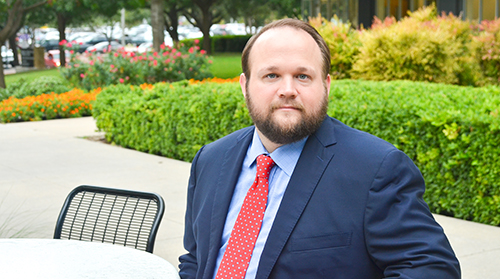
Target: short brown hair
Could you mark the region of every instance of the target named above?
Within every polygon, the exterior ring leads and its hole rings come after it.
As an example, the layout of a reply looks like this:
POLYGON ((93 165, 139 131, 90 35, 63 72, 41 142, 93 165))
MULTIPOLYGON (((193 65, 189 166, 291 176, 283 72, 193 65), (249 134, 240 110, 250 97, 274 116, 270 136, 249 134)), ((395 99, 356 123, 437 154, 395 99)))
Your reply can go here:
POLYGON ((302 30, 308 33, 314 40, 317 44, 320 49, 322 55, 323 65, 323 77, 325 78, 329 73, 331 65, 331 59, 330 52, 329 48, 324 40, 317 30, 307 23, 297 19, 286 18, 281 20, 275 21, 265 26, 256 34, 250 38, 245 47, 242 53, 242 70, 246 77, 248 82, 250 78, 250 73, 249 58, 251 50, 256 40, 265 32, 272 29, 282 27, 291 27, 297 29, 302 30))

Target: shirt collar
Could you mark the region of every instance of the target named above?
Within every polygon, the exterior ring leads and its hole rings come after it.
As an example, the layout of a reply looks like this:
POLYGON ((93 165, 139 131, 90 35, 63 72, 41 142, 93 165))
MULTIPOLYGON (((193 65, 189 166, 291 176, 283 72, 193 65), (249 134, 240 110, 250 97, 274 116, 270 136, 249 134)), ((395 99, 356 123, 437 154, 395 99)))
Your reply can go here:
POLYGON ((277 166, 281 169, 289 176, 291 176, 302 151, 306 141, 308 137, 293 143, 281 146, 274 151, 270 155, 266 150, 261 141, 256 129, 254 129, 253 138, 251 143, 247 152, 247 157, 249 160, 245 162, 247 168, 251 168, 250 167, 256 160, 259 155, 264 154, 268 154, 273 160, 277 166))

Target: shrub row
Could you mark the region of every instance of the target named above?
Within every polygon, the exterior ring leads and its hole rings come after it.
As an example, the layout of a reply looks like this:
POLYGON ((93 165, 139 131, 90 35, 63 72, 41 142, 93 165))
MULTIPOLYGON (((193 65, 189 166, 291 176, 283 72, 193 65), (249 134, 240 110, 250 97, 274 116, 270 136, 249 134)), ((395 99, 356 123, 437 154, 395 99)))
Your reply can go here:
POLYGON ((464 21, 453 15, 437 15, 436 7, 432 5, 412 13, 398 22, 395 18, 375 19, 371 29, 361 30, 354 30, 347 24, 336 22, 329 22, 320 18, 313 18, 310 22, 326 40, 331 50, 332 56, 331 72, 333 78, 338 79, 348 78, 385 81, 394 80, 402 80, 423 81, 462 85, 482 86, 490 84, 500 85, 500 54, 499 50, 500 42, 500 19, 493 21, 485 21, 480 24, 469 21, 464 21))
MULTIPOLYGON (((387 82, 353 81, 334 81, 331 89, 329 114, 351 126, 369 132, 389 141, 408 154, 420 168, 427 182, 426 200, 433 212, 500 226, 500 155, 500 121, 499 117, 500 99, 500 89, 496 87, 475 88, 402 81, 387 82)), ((236 130, 251 124, 238 83, 202 83, 192 84, 186 81, 171 84, 157 84, 146 89, 121 85, 108 87, 97 98, 93 112, 98 127, 105 132, 107 140, 116 144, 142 151, 191 162, 198 148, 236 130)))
MULTIPOLYGON (((211 37, 211 45, 213 53, 222 53, 226 52, 231 53, 241 53, 243 50, 247 42, 252 35, 220 35, 211 37)), ((194 41, 197 39, 185 39, 180 42, 188 46, 194 45, 194 41)), ((199 38, 201 46, 203 43, 203 38, 199 38)))

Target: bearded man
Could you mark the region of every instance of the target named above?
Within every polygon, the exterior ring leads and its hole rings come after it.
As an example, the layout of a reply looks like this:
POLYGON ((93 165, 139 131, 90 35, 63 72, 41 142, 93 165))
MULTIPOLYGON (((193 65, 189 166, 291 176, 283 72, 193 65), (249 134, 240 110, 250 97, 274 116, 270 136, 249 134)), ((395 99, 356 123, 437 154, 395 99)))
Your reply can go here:
POLYGON ((422 197, 425 190, 423 177, 410 158, 390 144, 376 137, 349 127, 326 114, 330 87, 330 52, 323 38, 309 24, 293 19, 284 19, 267 25, 247 43, 242 55, 242 71, 240 83, 254 126, 240 130, 201 148, 193 160, 188 189, 184 244, 187 254, 180 256, 180 278, 342 278, 357 279, 396 278, 460 278, 459 263, 441 227, 437 224, 422 197))

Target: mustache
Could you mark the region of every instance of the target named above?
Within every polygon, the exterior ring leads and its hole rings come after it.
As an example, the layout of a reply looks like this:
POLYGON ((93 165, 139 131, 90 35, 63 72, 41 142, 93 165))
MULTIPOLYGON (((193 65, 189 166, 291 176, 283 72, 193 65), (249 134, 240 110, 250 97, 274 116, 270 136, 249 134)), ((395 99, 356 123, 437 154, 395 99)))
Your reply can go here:
POLYGON ((283 107, 292 108, 302 112, 304 111, 304 109, 303 105, 293 100, 282 100, 278 101, 271 103, 270 110, 272 112, 283 107))

